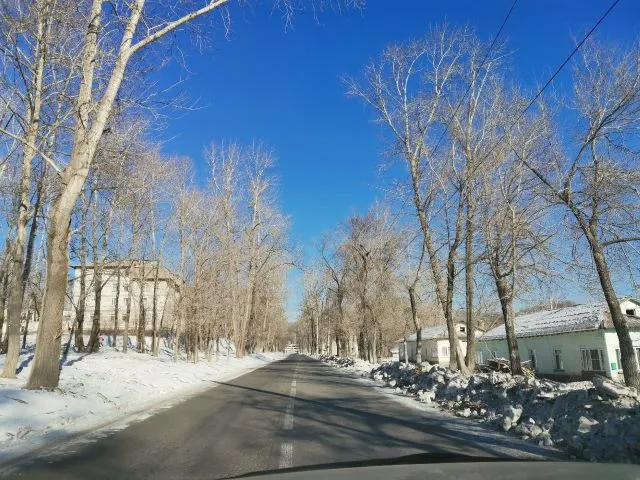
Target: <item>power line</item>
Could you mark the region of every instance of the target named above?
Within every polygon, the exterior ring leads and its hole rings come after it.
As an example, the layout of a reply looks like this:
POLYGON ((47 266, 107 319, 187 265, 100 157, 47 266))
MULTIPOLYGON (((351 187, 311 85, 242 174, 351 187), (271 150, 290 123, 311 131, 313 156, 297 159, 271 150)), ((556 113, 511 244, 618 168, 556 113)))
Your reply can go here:
MULTIPOLYGON (((576 46, 570 54, 556 70, 554 73, 532 99, 519 115, 516 120, 509 125, 499 139, 474 167, 474 170, 482 165, 495 149, 506 137, 509 132, 541 95, 573 57, 586 41, 606 18, 621 0, 615 0, 576 46)), ((444 134, 444 131, 432 153, 433 154, 437 148, 444 134)), ((452 194, 449 199, 453 198, 453 194, 452 194)))
POLYGON ((500 138, 487 153, 480 162, 482 164, 495 149, 506 137, 508 133, 522 118, 529 109, 538 99, 564 68, 587 40, 617 5, 621 0, 615 0, 576 46, 569 55, 556 70, 543 86, 536 94, 513 122, 509 126, 504 132, 500 138))
MULTIPOLYGON (((478 69, 480 71, 484 65, 491 51, 495 45, 518 1, 519 0, 514 0, 508 12, 504 18, 499 28, 490 45, 487 49, 478 69)), ((449 128, 450 123, 452 122, 458 112, 458 111, 471 88, 471 83, 470 83, 462 97, 459 101, 452 115, 447 123, 429 157, 433 157, 449 128)))

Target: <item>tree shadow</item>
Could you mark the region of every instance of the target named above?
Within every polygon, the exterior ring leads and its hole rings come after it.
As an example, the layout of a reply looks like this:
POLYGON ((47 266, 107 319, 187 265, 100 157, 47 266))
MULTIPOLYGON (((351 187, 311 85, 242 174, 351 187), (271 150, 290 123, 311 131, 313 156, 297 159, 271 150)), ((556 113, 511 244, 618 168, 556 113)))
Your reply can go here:
POLYGON ((16 369, 16 375, 17 375, 22 372, 22 370, 28 366, 34 358, 35 354, 30 354, 26 359, 22 360, 20 364, 16 369))
POLYGON ((91 352, 88 352, 75 358, 70 360, 65 360, 65 361, 61 363, 61 368, 71 366, 78 362, 82 361, 87 356, 91 355, 91 352))
POLYGON ((524 453, 532 458, 565 458, 560 452, 507 437, 473 421, 411 408, 319 362, 295 356, 268 365, 228 382, 216 382, 216 387, 121 430, 101 433, 22 461, 14 472, 25 474, 29 478, 224 478, 277 469, 282 445, 293 444, 294 467, 338 464, 342 462, 360 462, 402 457, 407 455, 430 454, 433 461, 457 458, 473 461, 489 458, 521 459, 524 453), (289 408, 294 370, 297 388, 293 407, 293 429, 284 428, 284 414, 289 408))

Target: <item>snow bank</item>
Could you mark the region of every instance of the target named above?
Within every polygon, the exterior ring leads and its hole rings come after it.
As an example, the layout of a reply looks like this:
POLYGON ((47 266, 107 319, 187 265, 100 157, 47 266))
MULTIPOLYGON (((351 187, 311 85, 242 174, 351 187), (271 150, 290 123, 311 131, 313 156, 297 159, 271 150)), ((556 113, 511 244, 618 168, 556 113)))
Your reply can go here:
MULTIPOLYGON (((159 403, 179 401, 199 391, 215 386, 215 381, 226 381, 285 356, 281 353, 254 354, 243 358, 220 356, 218 363, 214 358, 210 364, 203 360, 196 364, 183 361, 173 362, 169 349, 164 349, 158 357, 130 351, 126 355, 111 348, 103 348, 100 353, 90 355, 71 352, 61 371, 59 387, 52 391, 31 391, 22 389, 28 377, 32 353, 25 352, 21 357, 23 368, 16 379, 0 379, 0 461, 6 460, 67 436, 71 434, 95 429, 133 414, 147 411, 159 403)), ((0 356, 0 370, 4 361, 4 356, 0 356)))
POLYGON ((362 376, 368 377, 373 369, 379 366, 379 364, 374 364, 364 360, 345 357, 318 355, 315 354, 310 357, 317 359, 334 366, 344 369, 349 372, 362 376))
MULTIPOLYGON (((443 367, 425 362, 420 366, 395 362, 374 366, 369 371, 369 376, 402 394, 414 396, 421 402, 434 405, 463 417, 474 418, 542 445, 561 448, 577 458, 595 461, 627 462, 640 463, 640 404, 637 392, 602 377, 596 377, 593 382, 581 382, 565 383, 495 372, 477 374, 467 377, 443 367)), ((327 362, 337 366, 350 362, 334 359, 327 362)))

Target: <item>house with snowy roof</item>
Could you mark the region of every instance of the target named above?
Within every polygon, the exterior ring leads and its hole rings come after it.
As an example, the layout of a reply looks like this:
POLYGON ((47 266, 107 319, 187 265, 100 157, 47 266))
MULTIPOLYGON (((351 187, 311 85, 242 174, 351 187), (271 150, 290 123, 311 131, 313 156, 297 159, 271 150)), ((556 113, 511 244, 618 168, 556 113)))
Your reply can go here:
MULTIPOLYGON (((447 325, 443 324, 424 328, 421 331, 422 344, 421 353, 422 361, 426 361, 432 364, 438 363, 443 366, 448 366, 450 358, 450 346, 447 325)), ((417 348, 417 336, 415 332, 398 342, 399 359, 404 361, 404 349, 406 344, 408 357, 410 361, 415 361, 417 348)), ((466 355, 467 345, 466 341, 467 337, 466 324, 461 322, 455 324, 455 327, 463 354, 466 355)), ((480 364, 482 362, 482 353, 478 351, 480 364)), ((484 332, 477 330, 476 335, 480 335, 484 332)))
MULTIPOLYGON (((577 305, 516 316, 514 323, 521 360, 526 361, 541 376, 563 380, 590 379, 595 373, 615 380, 622 379, 622 371, 618 340, 606 302, 577 305)), ((481 336, 478 349, 483 351, 484 358, 509 358, 504 324, 486 332, 481 336)), ((620 301, 622 311, 626 316, 637 358, 640 363, 640 301, 628 298, 620 301)))

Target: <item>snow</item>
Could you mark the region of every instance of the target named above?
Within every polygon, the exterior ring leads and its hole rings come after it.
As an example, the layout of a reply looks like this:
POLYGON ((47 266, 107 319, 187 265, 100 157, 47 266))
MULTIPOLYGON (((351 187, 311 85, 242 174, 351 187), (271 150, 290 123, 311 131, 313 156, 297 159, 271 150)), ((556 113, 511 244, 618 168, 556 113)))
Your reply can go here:
MULTIPOLYGON (((448 330, 446 324, 423 328, 421 336, 422 340, 435 339, 448 338, 448 330)), ((414 333, 406 338, 409 341, 416 341, 417 337, 416 333, 414 333)))
MULTIPOLYGON (((516 317, 514 321, 516 336, 520 338, 535 336, 600 329, 605 319, 605 312, 608 311, 605 303, 591 303, 552 310, 542 311, 516 317)), ((506 339, 504 324, 493 329, 488 331, 482 336, 480 340, 506 339)))
MULTIPOLYGON (((107 426, 124 419, 140 419, 151 414, 155 407, 179 402, 198 392, 212 387, 284 357, 282 353, 253 354, 244 358, 226 357, 226 349, 221 349, 221 356, 217 362, 214 356, 210 364, 204 359, 195 365, 184 358, 174 363, 169 348, 162 348, 158 358, 130 350, 127 354, 108 347, 95 354, 70 353, 61 371, 59 387, 52 391, 33 391, 23 389, 31 367, 32 349, 23 353, 20 360, 25 366, 15 379, 0 379, 0 463, 74 434, 107 426)), ((0 370, 5 360, 3 355, 0 359, 0 370)))
POLYGON ((432 366, 391 362, 378 365, 366 373, 367 364, 332 357, 322 359, 337 367, 346 365, 360 377, 368 377, 411 402, 424 405, 443 415, 453 414, 459 419, 483 424, 512 434, 545 448, 554 446, 575 458, 596 461, 640 463, 640 397, 636 390, 598 376, 589 382, 562 383, 549 380, 512 375, 494 371, 466 376, 436 364, 432 366))

